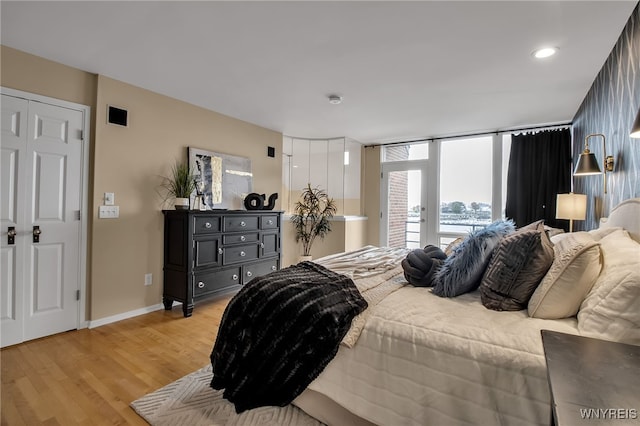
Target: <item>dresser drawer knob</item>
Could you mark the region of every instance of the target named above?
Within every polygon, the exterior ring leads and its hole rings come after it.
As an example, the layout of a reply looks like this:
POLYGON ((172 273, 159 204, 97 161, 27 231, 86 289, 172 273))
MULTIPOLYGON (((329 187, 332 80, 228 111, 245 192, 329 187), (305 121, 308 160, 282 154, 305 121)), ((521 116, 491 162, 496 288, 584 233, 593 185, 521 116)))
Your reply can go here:
POLYGON ((218 249, 218 254, 222 255, 223 253, 223 249, 221 248, 218 249))
POLYGON ((264 249, 265 246, 263 242, 262 244, 261 242, 260 247, 264 249))
POLYGON ((269 219, 267 222, 268 225, 273 225, 273 220, 269 219))
POLYGON ((206 222, 205 224, 205 228, 210 229, 212 226, 213 225, 209 222, 206 222))
POLYGON ((271 268, 272 271, 276 271, 277 267, 274 265, 272 265, 271 268))
POLYGON ((238 276, 237 274, 233 274, 232 278, 235 282, 236 281, 238 280, 238 276))
POLYGON ((243 241, 243 243, 246 239, 247 238, 243 235, 241 236, 240 237, 240 241, 243 241))
POLYGON ((249 277, 251 277, 253 275, 251 271, 247 271, 246 275, 249 277))
POLYGON ((240 224, 241 227, 245 227, 246 225, 247 224, 243 221, 241 221, 240 224))
POLYGON ((205 283, 201 281, 199 282, 198 283, 198 288, 202 289, 203 288, 205 287, 205 283))
POLYGON ((240 257, 245 257, 246 255, 247 254, 243 251, 242 251, 239 253, 240 257))

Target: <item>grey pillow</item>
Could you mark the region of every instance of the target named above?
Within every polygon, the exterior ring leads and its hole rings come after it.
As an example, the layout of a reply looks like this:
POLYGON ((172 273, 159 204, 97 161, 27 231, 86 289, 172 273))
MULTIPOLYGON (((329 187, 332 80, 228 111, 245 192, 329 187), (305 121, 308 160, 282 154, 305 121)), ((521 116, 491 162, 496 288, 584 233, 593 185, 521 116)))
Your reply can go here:
POLYGON ((470 233, 454 250, 449 257, 445 260, 435 276, 432 292, 440 297, 454 297, 477 289, 491 256, 492 252, 504 236, 514 232, 515 228, 513 221, 509 220, 498 220, 484 228, 470 233))
POLYGON ((520 229, 502 239, 495 250, 482 279, 480 286, 481 299, 484 306, 490 309, 501 311, 509 311, 526 309, 530 298, 549 269, 554 260, 553 244, 545 231, 543 221, 538 221, 520 229))

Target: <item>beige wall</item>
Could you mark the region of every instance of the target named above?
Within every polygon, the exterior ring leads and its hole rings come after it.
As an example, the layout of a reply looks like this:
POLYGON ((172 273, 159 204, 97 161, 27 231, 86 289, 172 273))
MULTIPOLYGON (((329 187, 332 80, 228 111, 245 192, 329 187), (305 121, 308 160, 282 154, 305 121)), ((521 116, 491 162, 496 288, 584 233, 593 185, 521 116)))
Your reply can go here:
POLYGON ((366 244, 375 245, 380 245, 380 234, 379 230, 380 224, 380 187, 381 177, 380 146, 364 148, 364 165, 363 169, 364 177, 363 193, 364 203, 364 215, 368 217, 366 224, 366 244))
POLYGON ((96 87, 97 75, 73 68, 16 50, 5 46, 0 46, 1 80, 2 86, 89 106, 94 106, 96 99, 96 87))
POLYGON ((93 285, 92 318, 100 318, 160 303, 162 291, 163 225, 162 198, 157 191, 163 175, 167 174, 176 158, 187 162, 187 147, 191 146, 212 151, 249 157, 252 162, 255 192, 270 194, 279 190, 281 183, 281 157, 271 158, 267 156, 267 146, 279 147, 282 139, 281 134, 130 85, 101 76, 98 80, 98 88, 96 124, 95 175, 93 203, 95 211, 102 202, 103 192, 114 192, 116 204, 120 206, 120 219, 98 219, 94 213, 93 242, 94 253, 92 281, 93 285), (125 127, 106 124, 106 105, 114 105, 129 110, 129 126, 125 127), (148 287, 143 285, 145 273, 153 273, 154 284, 148 287))
POLYGON ((162 175, 167 173, 177 157, 186 160, 188 146, 252 158, 255 192, 270 194, 281 188, 282 156, 267 157, 267 146, 281 147, 283 137, 280 133, 266 129, 102 76, 98 76, 2 46, 1 85, 7 87, 91 106, 93 117, 91 139, 92 143, 89 226, 90 257, 88 261, 88 285, 90 289, 87 319, 96 320, 159 304, 162 292, 163 220, 161 212, 161 198, 156 191, 162 175), (115 205, 120 206, 120 219, 98 219, 97 214, 104 192, 115 192, 115 205), (107 103, 129 110, 129 126, 125 128, 106 124, 107 103), (144 286, 144 273, 153 273, 153 286, 144 286))

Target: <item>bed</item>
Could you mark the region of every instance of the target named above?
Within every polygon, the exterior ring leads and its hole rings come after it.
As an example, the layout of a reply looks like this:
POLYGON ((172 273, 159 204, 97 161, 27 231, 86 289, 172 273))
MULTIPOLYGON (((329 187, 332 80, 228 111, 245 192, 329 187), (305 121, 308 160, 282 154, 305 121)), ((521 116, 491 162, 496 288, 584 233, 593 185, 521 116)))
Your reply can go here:
MULTIPOLYGON (((640 199, 631 199, 618 205, 595 231, 556 235, 550 239, 553 252, 551 263, 523 310, 499 311, 486 308, 484 276, 481 289, 450 297, 439 297, 428 288, 408 285, 400 263, 408 251, 368 247, 319 259, 314 262, 332 273, 351 277, 368 306, 356 315, 327 361, 293 403, 317 419, 329 425, 515 425, 549 424, 550 398, 540 333, 543 329, 640 344, 640 199)), ((500 256, 493 254, 486 269, 492 268, 500 256)), ((307 333, 287 342, 306 340, 307 333)), ((236 341, 231 349, 243 348, 242 342, 236 341)), ((495 254, 502 247, 505 237, 495 249, 495 254)), ((216 365, 213 348, 214 380, 216 365)), ((216 345, 224 341, 219 334, 216 345)), ((512 233, 520 235, 531 230, 512 233)))

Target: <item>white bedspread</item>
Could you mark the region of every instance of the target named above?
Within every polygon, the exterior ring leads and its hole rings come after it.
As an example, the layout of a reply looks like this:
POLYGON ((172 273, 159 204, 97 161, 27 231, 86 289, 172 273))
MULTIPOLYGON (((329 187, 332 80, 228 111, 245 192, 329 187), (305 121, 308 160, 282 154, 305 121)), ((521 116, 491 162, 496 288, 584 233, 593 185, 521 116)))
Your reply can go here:
POLYGON ((405 249, 382 248, 371 246, 366 246, 358 250, 325 257, 314 261, 325 267, 334 271, 348 276, 353 279, 354 283, 363 297, 368 302, 368 307, 360 314, 353 319, 349 330, 342 340, 341 344, 351 348, 357 341, 373 307, 390 294, 408 284, 403 276, 403 270, 400 264, 410 250, 405 249))
POLYGON ((550 400, 542 345, 539 329, 548 329, 577 334, 576 319, 546 320, 528 318, 526 311, 497 313, 482 306, 477 292, 450 299, 434 296, 428 289, 405 286, 393 292, 370 309, 366 324, 354 348, 341 347, 336 357, 309 388, 327 396, 358 416, 380 425, 499 425, 549 424, 550 400))

